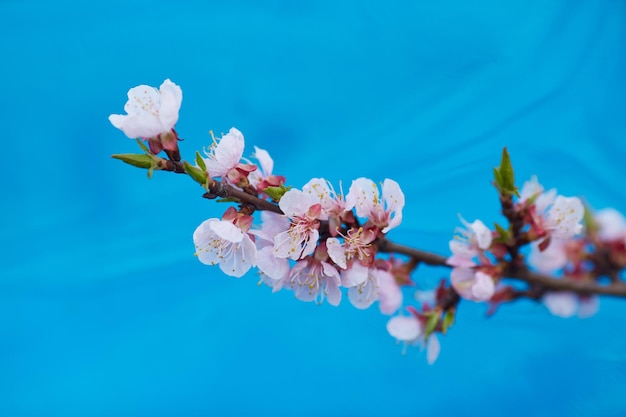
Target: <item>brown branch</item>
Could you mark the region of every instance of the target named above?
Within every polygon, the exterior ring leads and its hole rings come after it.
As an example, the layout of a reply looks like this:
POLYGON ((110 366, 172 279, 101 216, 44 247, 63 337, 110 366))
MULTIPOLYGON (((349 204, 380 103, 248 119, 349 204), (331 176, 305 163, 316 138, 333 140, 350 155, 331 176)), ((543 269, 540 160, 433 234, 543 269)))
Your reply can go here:
MULTIPOLYGON (((519 267, 515 268, 510 268, 505 272, 504 276, 508 278, 525 282, 531 285, 538 285, 543 287, 549 291, 569 291, 581 294, 594 294, 621 297, 626 297, 626 283, 622 281, 612 282, 607 285, 600 285, 599 283, 591 281, 578 281, 561 279, 533 272, 524 267, 519 267)), ((397 253, 407 255, 429 265, 451 268, 446 262, 446 258, 440 255, 433 253, 419 250, 406 246, 395 243, 385 238, 378 242, 378 248, 380 252, 391 253, 397 253)))

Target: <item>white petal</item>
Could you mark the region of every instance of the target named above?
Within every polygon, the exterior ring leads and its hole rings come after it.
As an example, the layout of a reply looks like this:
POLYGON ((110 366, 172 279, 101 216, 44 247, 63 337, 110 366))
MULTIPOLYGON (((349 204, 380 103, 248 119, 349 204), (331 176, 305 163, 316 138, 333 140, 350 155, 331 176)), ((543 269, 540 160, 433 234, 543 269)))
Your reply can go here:
POLYGON ((479 248, 485 250, 489 248, 492 242, 492 236, 491 231, 487 228, 483 222, 479 220, 475 220, 471 225, 471 229, 474 234, 477 244, 479 248))
POLYGON ((359 309, 365 309, 371 306, 378 298, 377 283, 373 276, 370 275, 366 281, 361 285, 350 287, 348 290, 348 298, 353 306, 359 309))
POLYGON ((587 318, 593 316, 598 312, 599 308, 599 297, 595 296, 591 296, 588 298, 584 298, 579 300, 579 304, 578 317, 583 318, 587 318))
POLYGON ((223 136, 213 150, 213 154, 211 158, 205 158, 204 160, 208 171, 211 176, 216 177, 224 176, 227 172, 235 167, 240 161, 243 154, 244 146, 244 141, 243 136, 240 131, 235 128, 231 128, 228 134, 223 136))
POLYGON ((475 273, 474 278, 475 281, 471 288, 471 291, 475 301, 485 301, 491 299, 495 291, 495 287, 494 283, 493 278, 489 275, 480 271, 475 273))
POLYGON ((282 196, 279 202, 279 206, 281 209, 287 216, 292 218, 297 216, 300 217, 306 213, 315 202, 310 198, 308 194, 296 189, 291 189, 282 196))
POLYGON ((536 176, 532 176, 530 180, 525 182, 520 192, 520 202, 524 202, 529 199, 536 196, 540 195, 544 191, 544 187, 539 183, 536 176))
POLYGON ((551 240, 549 246, 544 251, 540 251, 538 242, 531 245, 531 251, 528 259, 529 263, 539 271, 543 273, 549 274, 564 267, 567 263, 567 255, 564 246, 564 241, 556 238, 551 240))
POLYGON ((359 178, 353 181, 346 199, 348 209, 355 208, 356 212, 359 217, 368 217, 373 210, 375 206, 380 206, 380 202, 378 189, 376 185, 372 180, 365 178, 359 178))
POLYGON ((613 208, 606 208, 595 212, 594 218, 598 225, 599 229, 598 233, 601 240, 608 241, 623 239, 626 234, 626 220, 622 214, 613 208))
POLYGON ((257 267, 265 275, 274 280, 284 279, 289 273, 289 261, 284 258, 278 258, 274 255, 273 246, 266 246, 258 251, 257 267))
POLYGON ((251 267, 256 265, 257 257, 256 247, 248 235, 246 233, 241 243, 230 243, 231 251, 222 258, 219 263, 220 268, 226 275, 233 276, 238 278, 244 275, 251 267))
POLYGON ((217 236, 229 242, 235 243, 239 242, 244 238, 244 234, 241 229, 240 229, 232 223, 228 221, 221 220, 219 221, 215 221, 210 224, 211 229, 215 232, 217 236))
POLYGON ((161 99, 160 111, 159 114, 162 125, 165 129, 170 130, 174 127, 178 120, 180 107, 182 102, 182 91, 180 87, 172 82, 167 78, 160 87, 161 99))
POLYGON ((349 288, 363 283, 367 280, 369 272, 369 268, 363 265, 358 262, 354 262, 350 267, 345 270, 341 272, 341 276, 342 286, 349 288))
POLYGON ((571 237, 578 233, 582 230, 582 226, 580 223, 584 215, 584 207, 581 201, 575 197, 570 197, 558 196, 548 213, 548 221, 551 226, 554 226, 554 237, 565 239, 571 237))
POLYGON ((396 282, 392 274, 387 271, 380 270, 376 270, 372 272, 378 276, 379 289, 378 287, 379 305, 380 309, 383 314, 391 315, 397 311, 401 307, 403 299, 402 291, 396 282))
POLYGON ((427 352, 427 362, 430 366, 435 362, 439 355, 440 351, 440 342, 435 334, 431 334, 428 341, 427 352))
POLYGON ((564 292, 550 292, 545 294, 542 298, 544 304, 552 314, 564 318, 572 317, 576 311, 578 303, 578 298, 574 293, 564 292))
POLYGON ((388 233, 388 231, 398 226, 402 220, 402 210, 405 204, 405 197, 398 183, 389 179, 385 179, 383 183, 383 199, 387 206, 387 211, 392 213, 391 219, 386 227, 382 229, 382 233, 388 233))
POLYGON ((412 316, 396 316, 389 320, 386 326, 388 333, 393 337, 400 341, 410 342, 416 340, 422 333, 422 329, 418 320, 412 316))
POLYGON ((474 270, 467 268, 454 268, 451 273, 451 282, 454 288, 459 294, 462 297, 469 300, 476 301, 472 292, 472 287, 475 281, 474 278, 474 270))
POLYGON ((328 254, 332 261, 336 263, 340 268, 345 269, 347 268, 347 261, 345 252, 345 248, 341 244, 337 238, 327 238, 326 242, 328 254))
POLYGON ((274 162, 269 153, 265 150, 254 146, 255 151, 254 156, 259 162, 261 169, 266 176, 271 174, 273 170, 273 166, 274 162))

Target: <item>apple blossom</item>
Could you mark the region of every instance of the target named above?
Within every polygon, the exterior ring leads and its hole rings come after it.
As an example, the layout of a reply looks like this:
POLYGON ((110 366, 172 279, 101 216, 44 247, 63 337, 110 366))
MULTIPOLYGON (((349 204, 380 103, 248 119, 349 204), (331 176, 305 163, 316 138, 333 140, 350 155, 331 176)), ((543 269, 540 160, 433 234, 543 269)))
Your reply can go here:
POLYGON ((386 326, 388 333, 398 341, 403 343, 403 354, 405 354, 407 346, 421 343, 426 344, 427 354, 427 362, 430 366, 435 362, 439 355, 440 351, 440 343, 435 334, 431 334, 426 342, 424 338, 423 326, 417 318, 413 316, 395 316, 389 320, 386 326))
POLYGON ((568 260, 565 248, 565 241, 561 239, 551 239, 548 247, 542 251, 539 247, 539 243, 536 242, 531 245, 531 251, 528 259, 529 263, 539 271, 543 273, 551 273, 562 268, 567 264, 568 260))
POLYGON ((456 267, 471 267, 476 265, 473 259, 481 254, 491 246, 492 240, 492 233, 481 220, 476 220, 472 223, 467 222, 462 218, 460 218, 466 229, 457 228, 454 239, 449 242, 449 247, 453 255, 447 259, 447 264, 456 267))
POLYGON ((574 236, 582 231, 582 224, 580 224, 584 215, 584 207, 581 201, 576 197, 571 197, 557 196, 553 204, 547 213, 546 224, 546 229, 551 231, 554 237, 562 239, 566 239, 574 236))
POLYGON ((613 208, 604 208, 606 209, 599 210, 594 213, 594 219, 598 226, 598 236, 601 240, 607 242, 609 241, 626 240, 626 220, 622 214, 613 208))
POLYGON ((304 301, 315 301, 320 305, 326 297, 330 305, 337 306, 341 302, 340 280, 339 273, 333 266, 326 262, 318 260, 314 257, 308 257, 297 262, 291 270, 288 276, 284 281, 284 286, 293 290, 297 299, 304 301))
POLYGON ((202 263, 210 265, 214 265, 219 264, 221 270, 227 275, 237 277, 242 277, 250 268, 256 264, 257 258, 257 250, 251 238, 238 227, 230 221, 213 218, 205 221, 198 226, 193 235, 193 239, 196 249, 196 254, 202 263))
POLYGON ((285 183, 285 177, 272 174, 274 162, 269 153, 265 150, 254 146, 255 152, 252 156, 259 161, 260 169, 255 170, 250 173, 248 178, 251 185, 253 187, 260 193, 264 191, 268 187, 277 187, 285 183))
POLYGON ((579 318, 586 318, 592 316, 598 311, 599 307, 598 297, 594 296, 583 296, 583 297, 571 292, 549 292, 543 295, 542 300, 543 303, 553 315, 563 318, 568 318, 574 316, 576 313, 579 318))
POLYGON ((256 165, 248 164, 244 164, 240 162, 244 151, 244 138, 242 133, 237 129, 233 127, 218 142, 213 136, 213 142, 209 148, 204 151, 207 157, 203 158, 208 174, 212 177, 220 177, 225 181, 236 186, 243 186, 248 184, 247 176, 251 172, 257 169, 256 165))
POLYGON ((291 222, 289 229, 277 234, 274 239, 274 253, 276 257, 297 260, 311 254, 315 249, 319 236, 319 222, 318 217, 321 210, 321 205, 311 198, 308 194, 296 189, 291 189, 284 194, 279 202, 279 206, 291 222))
POLYGON ((171 131, 178 120, 178 114, 182 101, 182 89, 167 78, 161 85, 159 89, 146 85, 142 85, 132 88, 128 91, 128 100, 124 107, 127 115, 111 114, 109 120, 115 127, 120 129, 130 138, 137 138, 148 139, 171 131))
POLYGON ((481 271, 477 271, 467 268, 453 268, 451 275, 451 281, 454 288, 463 298, 477 302, 489 300, 493 295, 495 291, 495 286, 493 277, 481 271))
POLYGON ((377 186, 372 180, 365 178, 359 178, 353 181, 348 194, 346 197, 347 209, 355 208, 357 215, 363 218, 367 218, 370 223, 382 229, 382 233, 386 233, 400 224, 402 219, 402 212, 405 202, 405 197, 397 182, 389 179, 385 179, 382 185, 382 200, 377 186))

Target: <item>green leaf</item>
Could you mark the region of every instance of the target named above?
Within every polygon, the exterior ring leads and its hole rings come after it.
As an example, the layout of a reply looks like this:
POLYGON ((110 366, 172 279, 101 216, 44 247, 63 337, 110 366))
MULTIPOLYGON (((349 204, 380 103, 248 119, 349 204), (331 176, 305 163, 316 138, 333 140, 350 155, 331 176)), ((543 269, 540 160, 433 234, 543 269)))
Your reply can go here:
POLYGON ((452 308, 451 310, 448 310, 442 321, 442 334, 446 334, 448 329, 452 326, 455 320, 455 312, 452 308))
POLYGON ((203 159, 199 153, 199 152, 196 151, 196 162, 198 166, 199 167, 204 171, 206 172, 206 167, 204 159, 203 159))
POLYGON ((183 164, 185 172, 193 179, 200 184, 204 186, 207 180, 206 172, 199 168, 192 165, 185 161, 184 160, 183 164))
POLYGON ((148 169, 153 167, 153 156, 148 154, 113 154, 112 158, 120 160, 130 165, 140 168, 148 169))
POLYGON ((509 154, 505 146, 502 153, 502 158, 499 167, 493 169, 496 187, 500 193, 519 196, 519 195, 516 185, 515 187, 514 173, 509 154))
POLYGON ((494 180, 496 188, 500 193, 504 190, 503 181, 502 177, 498 168, 493 168, 494 180))
POLYGON ((141 139, 136 139, 137 142, 140 148, 145 152, 149 154, 150 153, 149 149, 144 143, 141 139))
POLYGON ((509 238, 509 232, 497 223, 494 223, 496 229, 499 235, 499 239, 500 238, 504 241, 508 240, 509 238))
POLYGON ((428 319, 425 328, 425 339, 426 341, 436 328, 438 323, 439 323, 440 317, 441 312, 433 312, 428 315, 428 319))
POLYGON ((263 191, 275 201, 277 202, 281 199, 284 194, 292 188, 291 186, 285 187, 282 183, 281 185, 277 187, 269 186, 271 187, 266 187, 263 191))

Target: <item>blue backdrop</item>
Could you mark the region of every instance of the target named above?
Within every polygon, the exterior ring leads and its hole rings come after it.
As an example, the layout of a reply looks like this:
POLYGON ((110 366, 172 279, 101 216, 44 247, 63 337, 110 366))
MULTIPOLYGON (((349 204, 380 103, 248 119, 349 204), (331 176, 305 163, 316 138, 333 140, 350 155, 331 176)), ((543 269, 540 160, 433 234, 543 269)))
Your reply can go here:
MULTIPOLYGON (((208 131, 224 132, 234 125, 246 135, 249 156, 253 144, 271 151, 277 168, 297 188, 316 175, 347 183, 358 176, 399 181, 407 197, 404 224, 389 235, 394 240, 445 253, 458 213, 490 223, 499 219, 496 195, 488 182, 503 146, 509 147, 520 182, 536 172, 540 181, 566 195, 584 195, 595 208, 611 206, 625 212, 626 102, 626 8, 623 1, 343 1, 110 1, 103 2, 4 0, 0 2, 0 117, 2 121, 2 245, 0 269, 0 416, 243 416, 415 416, 419 415, 544 416, 626 416, 625 301, 603 299, 599 314, 588 320, 554 318, 541 305, 519 301, 486 320, 484 306, 463 302, 456 326, 442 340, 442 354, 432 368, 415 349, 404 355, 385 330, 386 319, 376 307, 360 312, 345 302, 338 308, 298 302, 289 291, 273 294, 251 273, 238 281, 196 261, 191 233, 202 220, 220 215, 224 208, 200 198, 201 189, 185 177, 158 172, 148 181, 145 173, 109 158, 112 153, 134 152, 137 146, 109 124, 107 115, 121 112, 128 88, 140 84, 158 85, 167 77, 183 87, 184 98, 178 128, 186 158, 210 142, 208 131)), ((446 271, 420 268, 417 278, 432 285, 446 271)))

